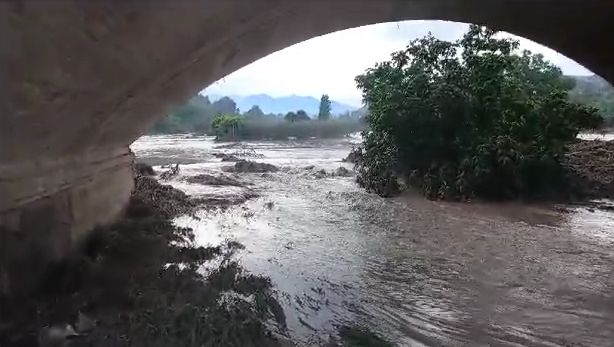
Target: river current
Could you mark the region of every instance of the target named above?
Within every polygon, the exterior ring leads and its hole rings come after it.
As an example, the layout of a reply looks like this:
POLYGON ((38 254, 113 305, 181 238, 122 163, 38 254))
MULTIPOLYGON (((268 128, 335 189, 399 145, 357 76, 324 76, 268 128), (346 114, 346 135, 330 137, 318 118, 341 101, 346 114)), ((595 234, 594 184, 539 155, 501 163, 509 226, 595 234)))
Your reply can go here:
POLYGON ((200 210, 193 216, 176 218, 176 224, 193 228, 201 245, 215 245, 227 240, 235 240, 246 246, 238 257, 247 270, 271 277, 287 316, 288 335, 302 346, 322 345, 342 325, 364 326, 400 346, 614 346, 614 213, 586 206, 433 202, 411 193, 386 199, 367 193, 356 185, 354 177, 331 175, 338 167, 352 168, 351 164, 341 162, 357 139, 268 142, 216 143, 209 137, 181 136, 145 136, 131 146, 138 158, 156 165, 181 163, 180 175, 167 182, 191 195, 226 199, 255 192, 259 197, 224 210, 200 210), (247 184, 243 187, 212 186, 186 182, 186 178, 204 173, 230 176, 221 169, 232 164, 215 157, 224 153, 281 167, 279 172, 234 174, 236 179, 247 184))

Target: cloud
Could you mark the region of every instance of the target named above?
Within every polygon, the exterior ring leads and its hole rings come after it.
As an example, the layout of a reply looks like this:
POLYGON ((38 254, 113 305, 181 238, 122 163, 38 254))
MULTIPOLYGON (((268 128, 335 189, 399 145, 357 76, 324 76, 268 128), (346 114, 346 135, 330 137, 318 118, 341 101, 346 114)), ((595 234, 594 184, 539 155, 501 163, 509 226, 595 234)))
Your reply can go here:
MULTIPOLYGON (((456 40, 467 30, 468 24, 438 21, 407 21, 403 22, 377 24, 337 32, 311 39, 274 53, 240 69, 208 87, 203 93, 226 95, 244 95, 265 93, 274 96, 301 95, 318 97, 326 92, 335 100, 357 106, 361 104, 361 97, 353 78, 378 62, 388 59, 391 53, 405 47, 410 40, 421 37, 431 32, 438 38, 448 40, 456 40)), ((553 50, 532 41, 516 37, 510 34, 501 34, 519 39, 523 48, 542 54, 553 63, 561 67, 565 74, 584 75, 591 73, 585 68, 553 50)))

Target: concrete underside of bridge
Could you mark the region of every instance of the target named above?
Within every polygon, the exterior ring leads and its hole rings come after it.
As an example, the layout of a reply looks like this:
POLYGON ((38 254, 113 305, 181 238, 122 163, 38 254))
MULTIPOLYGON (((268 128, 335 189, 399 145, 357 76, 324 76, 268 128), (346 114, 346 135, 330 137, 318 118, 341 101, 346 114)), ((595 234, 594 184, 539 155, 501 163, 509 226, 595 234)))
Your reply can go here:
POLYGON ((20 1, 0 3, 0 248, 3 268, 18 266, 11 259, 18 255, 49 261, 64 258, 88 230, 97 225, 110 222, 119 215, 127 202, 132 188, 132 158, 128 146, 151 127, 171 106, 179 104, 212 82, 265 55, 310 38, 339 30, 375 23, 414 19, 434 19, 483 24, 528 38, 552 48, 579 62, 610 81, 614 81, 614 49, 609 40, 614 34, 614 2, 598 0, 217 0, 193 1, 84 2, 76 1, 20 1))

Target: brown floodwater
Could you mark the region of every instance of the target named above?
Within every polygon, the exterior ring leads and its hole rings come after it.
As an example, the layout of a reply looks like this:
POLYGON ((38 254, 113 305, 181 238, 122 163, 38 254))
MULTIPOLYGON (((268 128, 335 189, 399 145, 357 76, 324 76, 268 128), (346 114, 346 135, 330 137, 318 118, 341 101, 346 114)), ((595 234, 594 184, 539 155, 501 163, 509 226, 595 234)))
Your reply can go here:
POLYGON ((356 185, 352 177, 323 176, 316 171, 323 169, 330 172, 341 166, 352 168, 339 160, 346 156, 355 139, 291 142, 252 142, 221 146, 208 137, 143 137, 132 146, 137 156, 160 163, 182 161, 181 174, 170 183, 192 195, 221 198, 256 192, 260 197, 222 211, 200 210, 195 217, 179 217, 175 223, 194 228, 201 244, 216 244, 228 239, 242 242, 247 247, 239 256, 242 264, 252 272, 268 276, 272 279, 287 315, 288 335, 301 346, 321 345, 344 324, 366 326, 399 346, 614 346, 614 212, 584 206, 508 203, 450 203, 429 201, 410 193, 388 200, 365 192, 356 185), (204 173, 222 175, 221 167, 226 166, 213 153, 230 153, 279 166, 282 171, 262 174, 237 174, 235 178, 248 184, 244 187, 205 186, 186 182, 184 178, 204 173))

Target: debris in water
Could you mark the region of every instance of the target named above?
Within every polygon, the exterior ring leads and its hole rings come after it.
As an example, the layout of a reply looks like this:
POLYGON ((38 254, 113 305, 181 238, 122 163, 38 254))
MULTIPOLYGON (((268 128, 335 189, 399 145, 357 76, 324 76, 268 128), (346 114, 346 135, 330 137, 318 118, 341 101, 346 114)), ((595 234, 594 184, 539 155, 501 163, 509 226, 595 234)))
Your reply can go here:
POLYGON ((169 218, 192 212, 201 202, 190 197, 182 191, 176 189, 169 185, 162 185, 155 178, 142 176, 135 179, 135 189, 133 193, 132 200, 141 202, 132 204, 128 207, 130 211, 137 214, 139 209, 144 206, 151 206, 164 215, 169 218))
POLYGON ((571 144, 562 164, 569 169, 575 177, 572 177, 572 182, 574 193, 581 195, 585 195, 589 198, 610 198, 614 197, 614 141, 588 140, 577 140, 575 143, 571 144))
POLYGON ((320 170, 315 172, 314 175, 315 178, 319 179, 327 177, 327 174, 325 170, 323 169, 320 170))
POLYGON ((255 173, 276 172, 280 169, 276 166, 271 164, 249 161, 238 161, 234 166, 228 167, 223 168, 223 170, 228 172, 251 173, 255 173))
POLYGON ((241 161, 241 159, 236 156, 231 154, 221 153, 214 153, 213 155, 217 158, 221 158, 221 161, 224 162, 232 162, 241 161))
POLYGON ((186 178, 186 181, 190 183, 196 183, 205 185, 220 186, 230 186, 243 187, 246 185, 233 178, 221 175, 219 176, 215 176, 208 174, 202 174, 186 178))
POLYGON ((251 199, 256 198, 259 196, 257 193, 251 190, 246 190, 237 194, 227 195, 215 195, 203 197, 199 197, 194 199, 199 205, 205 205, 206 207, 210 207, 223 208, 227 207, 241 204, 251 199))
POLYGON ((169 169, 161 174, 160 177, 160 179, 165 180, 169 180, 174 177, 178 175, 180 170, 179 168, 179 164, 175 164, 174 166, 171 165, 169 169))

